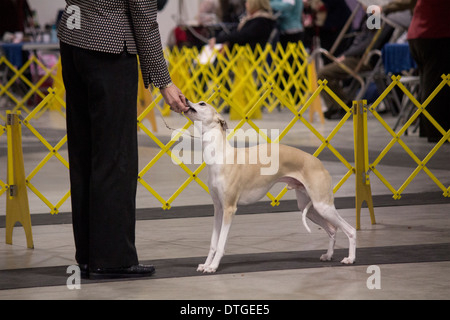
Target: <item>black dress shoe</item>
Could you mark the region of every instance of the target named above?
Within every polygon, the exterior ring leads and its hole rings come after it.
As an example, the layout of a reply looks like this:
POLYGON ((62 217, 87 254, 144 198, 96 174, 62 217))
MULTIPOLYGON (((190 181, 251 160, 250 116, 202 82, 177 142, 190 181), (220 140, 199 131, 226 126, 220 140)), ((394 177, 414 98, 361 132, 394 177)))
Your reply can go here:
POLYGON ((435 136, 428 136, 427 138, 428 142, 432 143, 436 143, 440 141, 442 137, 441 135, 441 137, 435 136))
POLYGON ((82 279, 88 279, 89 275, 89 269, 87 264, 78 264, 78 266, 80 269, 80 274, 82 279))
POLYGON ((331 117, 339 110, 337 109, 330 109, 332 108, 328 109, 328 110, 324 112, 324 117, 327 119, 331 119, 331 117))
POLYGON ((332 120, 340 120, 345 116, 346 112, 344 109, 340 109, 338 110, 329 116, 327 119, 332 120))
POLYGON ((134 278, 147 277, 152 275, 155 271, 155 267, 151 265, 147 265, 137 264, 139 265, 134 265, 130 267, 116 268, 105 268, 91 269, 89 273, 89 279, 113 279, 130 278, 134 278))

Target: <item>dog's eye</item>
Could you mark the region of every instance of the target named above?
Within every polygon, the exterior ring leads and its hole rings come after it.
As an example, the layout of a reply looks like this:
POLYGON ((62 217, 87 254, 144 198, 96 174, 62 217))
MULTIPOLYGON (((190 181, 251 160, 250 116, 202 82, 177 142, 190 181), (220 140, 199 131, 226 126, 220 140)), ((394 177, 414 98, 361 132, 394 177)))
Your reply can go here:
POLYGON ((206 103, 204 102, 200 102, 199 105, 202 106, 206 106, 206 103))

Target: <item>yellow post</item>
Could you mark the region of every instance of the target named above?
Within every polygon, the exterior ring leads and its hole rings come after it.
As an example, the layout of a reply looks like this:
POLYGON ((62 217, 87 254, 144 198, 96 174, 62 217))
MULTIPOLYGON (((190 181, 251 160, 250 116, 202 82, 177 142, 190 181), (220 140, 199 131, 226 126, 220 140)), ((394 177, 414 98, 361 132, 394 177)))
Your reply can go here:
POLYGON ((363 202, 366 201, 370 214, 372 224, 376 223, 375 219, 370 182, 368 168, 369 170, 368 149, 367 122, 367 110, 366 106, 367 102, 366 100, 362 100, 358 101, 353 101, 354 138, 355 156, 355 191, 356 223, 356 229, 360 230, 360 213, 363 202))
MULTIPOLYGON (((314 119, 314 113, 318 113, 321 123, 322 124, 326 123, 325 122, 324 116, 321 103, 320 96, 317 96, 312 103, 309 110, 310 122, 312 123, 314 119)), ((314 59, 308 66, 309 85, 311 94, 315 92, 316 91, 318 87, 317 82, 317 78, 315 62, 314 59)))
POLYGON ((21 134, 21 126, 19 118, 20 113, 13 113, 7 110, 7 125, 8 157, 8 171, 7 176, 8 188, 6 206, 6 244, 12 244, 12 239, 13 229, 16 222, 20 222, 25 231, 27 242, 27 247, 31 249, 34 248, 28 199, 27 190, 25 179, 24 165, 21 134))

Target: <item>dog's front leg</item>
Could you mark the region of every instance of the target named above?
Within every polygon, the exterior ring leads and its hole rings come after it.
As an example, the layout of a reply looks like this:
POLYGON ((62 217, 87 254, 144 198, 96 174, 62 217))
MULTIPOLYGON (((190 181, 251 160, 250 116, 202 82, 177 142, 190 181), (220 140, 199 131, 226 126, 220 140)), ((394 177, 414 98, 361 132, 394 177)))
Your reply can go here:
POLYGON ((208 255, 204 264, 199 264, 197 270, 200 272, 204 272, 207 267, 211 264, 216 253, 218 244, 220 231, 222 226, 223 214, 223 210, 221 205, 219 201, 214 200, 214 225, 212 234, 211 239, 210 249, 208 255))
POLYGON ((197 270, 200 272, 204 272, 206 267, 208 267, 212 262, 216 252, 219 239, 219 236, 222 225, 223 217, 223 211, 221 202, 218 196, 211 190, 211 193, 214 205, 214 223, 213 230, 211 238, 210 249, 208 255, 204 264, 199 264, 197 270))
POLYGON ((216 249, 213 260, 209 265, 205 267, 203 272, 208 273, 214 273, 217 269, 223 256, 225 252, 225 248, 231 224, 234 214, 236 211, 236 207, 229 207, 223 211, 223 219, 220 231, 220 233, 216 249))

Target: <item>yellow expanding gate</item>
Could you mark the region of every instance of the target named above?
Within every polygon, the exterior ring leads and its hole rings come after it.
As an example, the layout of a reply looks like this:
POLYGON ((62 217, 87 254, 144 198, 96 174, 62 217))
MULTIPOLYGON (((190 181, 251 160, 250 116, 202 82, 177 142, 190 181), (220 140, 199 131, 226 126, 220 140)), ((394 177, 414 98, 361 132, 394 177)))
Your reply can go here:
MULTIPOLYGON (((321 142, 313 154, 318 157, 327 147, 345 167, 346 172, 334 186, 334 193, 354 174, 356 175, 356 226, 360 228, 360 211, 363 200, 367 202, 371 215, 371 221, 375 224, 369 175, 372 171, 393 194, 394 199, 399 199, 405 189, 422 170, 433 180, 446 197, 450 197, 450 186, 446 186, 427 168, 427 163, 450 137, 450 130, 446 132, 426 110, 428 104, 444 86, 450 85, 450 75, 443 75, 441 83, 425 102, 420 103, 400 81, 400 77, 392 77, 392 82, 369 108, 364 101, 354 101, 352 106, 348 106, 329 89, 326 80, 316 81, 310 76, 315 74, 314 65, 308 63, 308 56, 301 43, 285 47, 258 46, 252 51, 249 46, 227 48, 209 57, 206 62, 199 57, 203 54, 194 48, 175 48, 165 53, 173 80, 186 96, 192 101, 204 100, 215 106, 218 112, 222 112, 228 108, 231 120, 238 121, 229 137, 248 123, 267 143, 279 143, 299 121, 321 142), (421 113, 428 118, 443 136, 424 159, 419 159, 401 138, 421 113), (417 109, 408 121, 395 133, 377 111, 377 107, 396 86, 411 100, 417 109), (398 189, 394 188, 387 178, 377 169, 381 161, 397 142, 415 162, 417 167, 398 189), (313 117, 316 112, 322 117, 319 96, 324 90, 341 106, 345 113, 328 135, 323 135, 314 124, 313 117), (368 134, 367 118, 369 111, 393 138, 371 163, 368 155, 368 134), (256 124, 261 117, 272 117, 271 113, 281 107, 287 109, 292 118, 284 128, 280 128, 280 135, 273 140, 256 124), (333 144, 335 136, 351 117, 354 128, 354 159, 346 159, 333 144)), ((12 107, 8 115, 0 115, 4 122, 0 127, 0 144, 6 144, 8 151, 8 178, 0 177, 0 195, 5 194, 10 201, 22 197, 19 201, 29 213, 22 187, 19 193, 16 186, 25 186, 47 205, 51 214, 56 214, 70 196, 69 186, 62 197, 55 203, 49 200, 33 183, 33 178, 52 158, 56 158, 64 167, 69 168, 69 164, 60 151, 67 141, 66 135, 53 145, 31 124, 49 109, 65 115, 64 89, 62 84, 59 65, 48 69, 34 57, 18 70, 4 58, 0 57, 0 68, 7 68, 12 75, 6 84, 0 83, 0 99, 7 100, 12 107), (48 151, 42 160, 26 175, 16 168, 23 168, 23 158, 21 152, 20 130, 14 129, 17 125, 26 127, 48 151), (34 83, 23 75, 33 62, 46 71, 45 77, 34 83), (18 98, 12 88, 21 80, 29 90, 18 98), (50 77, 54 79, 54 87, 43 93, 41 86, 50 77), (33 96, 41 99, 37 106, 30 108, 29 101, 33 96)), ((155 111, 166 116, 170 114, 169 106, 161 106, 161 96, 156 89, 152 94, 154 99, 137 118, 137 125, 161 150, 139 171, 138 181, 161 205, 163 209, 170 209, 172 202, 195 181, 207 194, 208 188, 198 175, 205 168, 205 162, 194 169, 190 169, 171 150, 186 129, 193 125, 187 118, 181 130, 165 144, 155 134, 143 124, 143 120, 155 111), (167 199, 160 195, 143 176, 163 157, 172 161, 186 172, 187 178, 167 199)), ((16 207, 7 211, 7 216, 22 222, 27 231, 28 246, 32 248, 31 229, 16 207)), ((284 188, 277 194, 267 194, 272 206, 278 205, 288 189, 284 188)))

